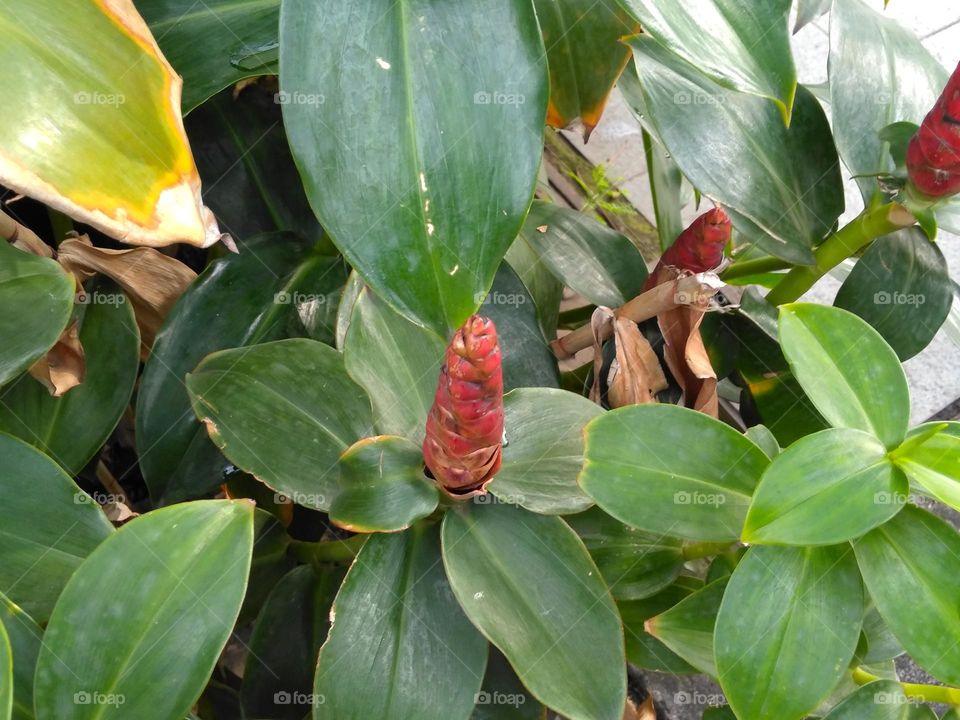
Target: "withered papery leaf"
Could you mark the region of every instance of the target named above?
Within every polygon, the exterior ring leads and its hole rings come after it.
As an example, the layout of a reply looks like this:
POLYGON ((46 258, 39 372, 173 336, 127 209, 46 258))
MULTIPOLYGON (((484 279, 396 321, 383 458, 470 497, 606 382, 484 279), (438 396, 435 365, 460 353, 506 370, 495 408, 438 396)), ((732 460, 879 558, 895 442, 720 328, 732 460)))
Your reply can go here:
POLYGON ((666 388, 668 384, 658 359, 651 345, 639 330, 637 324, 625 318, 619 317, 614 320, 614 338, 616 349, 615 367, 611 367, 611 378, 609 382, 608 399, 610 406, 614 408, 630 405, 656 402, 655 394, 666 388))
POLYGON ((77 319, 75 317, 63 332, 54 346, 28 370, 31 375, 43 384, 53 397, 60 397, 69 390, 81 384, 85 374, 85 359, 84 352, 80 339, 77 319))

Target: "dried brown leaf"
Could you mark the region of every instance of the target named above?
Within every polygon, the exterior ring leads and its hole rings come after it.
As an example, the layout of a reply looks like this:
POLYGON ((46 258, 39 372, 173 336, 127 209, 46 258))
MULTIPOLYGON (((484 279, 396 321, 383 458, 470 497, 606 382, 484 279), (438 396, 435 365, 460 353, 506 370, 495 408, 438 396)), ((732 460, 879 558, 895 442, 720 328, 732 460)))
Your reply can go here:
POLYGON ((615 408, 627 405, 651 403, 656 402, 655 394, 666 388, 668 384, 658 359, 650 344, 640 331, 637 324, 625 318, 619 317, 614 320, 614 339, 616 347, 616 358, 610 370, 608 400, 611 407, 615 408))
POLYGON ((81 384, 85 374, 85 362, 84 351, 80 340, 77 320, 73 319, 52 348, 29 369, 29 373, 46 387, 52 396, 60 397, 69 390, 81 384))

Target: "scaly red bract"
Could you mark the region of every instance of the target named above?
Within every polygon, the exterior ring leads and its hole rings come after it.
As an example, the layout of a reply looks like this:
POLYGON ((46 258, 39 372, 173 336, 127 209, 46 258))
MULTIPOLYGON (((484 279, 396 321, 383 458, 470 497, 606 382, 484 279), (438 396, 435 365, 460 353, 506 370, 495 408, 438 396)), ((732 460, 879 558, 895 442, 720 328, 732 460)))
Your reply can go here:
POLYGON ((958 65, 932 110, 927 114, 918 130, 907 145, 906 164, 911 183, 921 194, 934 199, 948 196, 960 192, 960 65, 958 65))
POLYGON ((691 273, 705 272, 716 268, 723 262, 724 250, 731 237, 732 226, 729 218, 722 208, 716 207, 698 217, 678 236, 676 240, 664 253, 643 287, 643 292, 660 284, 659 271, 665 267, 673 267, 691 273))
POLYGON ((448 347, 438 383, 434 402, 427 419, 423 450, 425 462, 439 485, 452 494, 464 494, 483 488, 500 468, 504 419, 501 356, 495 325, 490 319, 474 315, 457 331, 448 347))

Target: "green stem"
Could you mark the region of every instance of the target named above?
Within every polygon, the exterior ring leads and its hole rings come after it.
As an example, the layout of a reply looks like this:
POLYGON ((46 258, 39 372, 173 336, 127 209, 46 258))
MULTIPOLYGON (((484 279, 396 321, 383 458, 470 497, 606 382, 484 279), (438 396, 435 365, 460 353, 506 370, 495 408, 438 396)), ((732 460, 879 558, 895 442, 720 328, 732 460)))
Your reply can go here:
POLYGON ((814 251, 815 265, 795 266, 765 298, 772 304, 777 305, 793 302, 806 292, 831 269, 859 251, 875 239, 894 231, 915 224, 913 216, 899 203, 888 203, 867 208, 856 218, 824 242, 814 251))
POLYGON ((335 540, 323 542, 310 542, 295 540, 291 541, 290 548, 291 553, 298 559, 305 562, 316 563, 331 562, 336 563, 349 562, 353 560, 368 537, 366 534, 358 534, 344 540, 335 540))
POLYGON ((779 258, 773 257, 765 257, 761 258, 733 263, 721 273, 721 279, 726 281, 791 268, 792 264, 779 258))
POLYGON ((682 551, 683 559, 686 561, 715 556, 721 554, 737 544, 736 543, 722 542, 692 542, 683 544, 682 551))
MULTIPOLYGON (((919 684, 901 682, 902 690, 907 697, 925 702, 940 703, 950 705, 955 707, 960 706, 960 689, 951 687, 919 684)), ((852 674, 854 682, 861 686, 883 678, 881 678, 858 667, 854 669, 852 674)))

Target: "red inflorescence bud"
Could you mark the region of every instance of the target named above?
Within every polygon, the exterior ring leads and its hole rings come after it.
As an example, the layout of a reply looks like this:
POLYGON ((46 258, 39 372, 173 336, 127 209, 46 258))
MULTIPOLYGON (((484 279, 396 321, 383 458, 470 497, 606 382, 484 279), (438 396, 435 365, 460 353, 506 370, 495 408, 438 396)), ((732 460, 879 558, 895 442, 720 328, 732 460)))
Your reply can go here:
POLYGON ((452 494, 466 494, 483 488, 500 468, 504 418, 501 356, 494 322, 474 314, 456 333, 447 350, 433 405, 428 416, 423 451, 426 464, 440 486, 452 494))
POLYGON ((960 192, 960 65, 958 65, 932 110, 925 117, 918 131, 909 142, 906 155, 906 163, 911 184, 922 194, 930 198, 941 198, 960 192))
POLYGON ((725 211, 719 206, 700 216, 678 236, 674 243, 664 252, 654 271, 649 276, 643 288, 644 292, 660 284, 659 271, 666 267, 673 267, 687 272, 696 273, 704 272, 717 268, 723 261, 724 249, 731 237, 731 222, 725 211))

